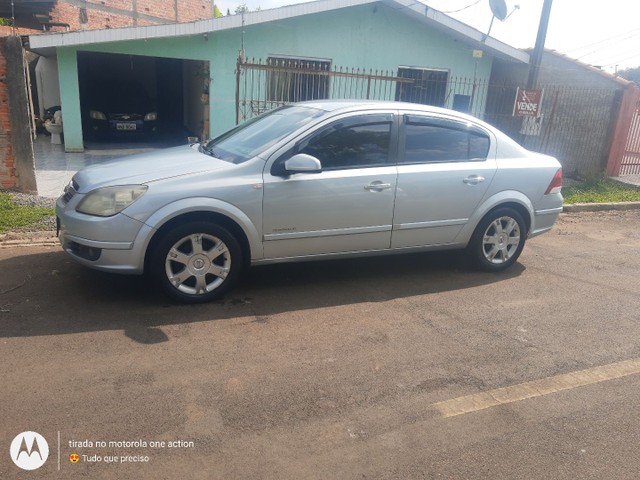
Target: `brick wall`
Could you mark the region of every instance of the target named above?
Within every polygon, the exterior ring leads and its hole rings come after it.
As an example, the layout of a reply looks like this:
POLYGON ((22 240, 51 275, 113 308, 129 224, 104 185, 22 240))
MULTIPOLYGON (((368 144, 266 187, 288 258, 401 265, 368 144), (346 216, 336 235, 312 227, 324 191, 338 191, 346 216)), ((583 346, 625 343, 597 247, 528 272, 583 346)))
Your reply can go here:
MULTIPOLYGON (((0 188, 9 189, 15 188, 17 182, 15 168, 15 158, 11 143, 11 130, 8 99, 8 92, 6 80, 6 60, 4 55, 0 54, 0 188)), ((5 38, 0 38, 0 51, 4 50, 5 38)))
MULTIPOLYGON (((16 168, 16 163, 14 151, 12 147, 12 143, 11 126, 9 108, 9 98, 8 87, 6 77, 6 59, 3 53, 5 47, 6 37, 13 35, 14 29, 9 26, 0 26, 0 188, 5 189, 12 189, 17 187, 16 168)), ((16 28, 15 33, 19 35, 26 35, 40 32, 41 31, 22 28, 16 28)))
POLYGON ((23 49, 20 37, 16 36, 0 38, 0 188, 13 188, 26 192, 36 191, 31 133, 29 126, 30 122, 24 65, 23 49))
MULTIPOLYGON (((52 22, 67 23, 71 30, 88 29, 86 30, 140 26, 176 22, 187 22, 211 17, 211 0, 111 0, 107 1, 91 0, 84 2, 77 0, 58 0, 50 15, 52 22), (84 5, 86 10, 86 24, 82 19, 82 9, 84 5)), ((65 29, 62 27, 52 27, 52 31, 59 31, 65 29)))
MULTIPOLYGON (((43 33, 39 30, 35 30, 28 28, 15 28, 15 34, 20 35, 30 35, 34 34, 43 33)), ((10 36, 14 34, 14 29, 10 26, 0 25, 0 37, 10 36)))

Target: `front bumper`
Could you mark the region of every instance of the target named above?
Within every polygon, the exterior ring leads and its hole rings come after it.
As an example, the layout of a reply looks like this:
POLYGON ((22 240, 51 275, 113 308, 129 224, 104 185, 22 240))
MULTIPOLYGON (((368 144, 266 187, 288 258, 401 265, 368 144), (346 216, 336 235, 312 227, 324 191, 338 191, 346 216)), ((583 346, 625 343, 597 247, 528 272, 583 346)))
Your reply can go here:
POLYGON ((154 231, 151 227, 137 220, 131 218, 121 213, 110 217, 96 217, 76 212, 75 207, 83 195, 77 195, 66 203, 64 196, 58 199, 56 205, 56 211, 58 226, 58 238, 64 250, 79 263, 97 270, 129 274, 142 274, 144 270, 144 262, 146 246, 154 231))
POLYGON ((123 139, 128 138, 149 137, 158 134, 158 126, 157 121, 129 120, 100 120, 90 119, 89 135, 94 137, 101 138, 119 138, 123 139))

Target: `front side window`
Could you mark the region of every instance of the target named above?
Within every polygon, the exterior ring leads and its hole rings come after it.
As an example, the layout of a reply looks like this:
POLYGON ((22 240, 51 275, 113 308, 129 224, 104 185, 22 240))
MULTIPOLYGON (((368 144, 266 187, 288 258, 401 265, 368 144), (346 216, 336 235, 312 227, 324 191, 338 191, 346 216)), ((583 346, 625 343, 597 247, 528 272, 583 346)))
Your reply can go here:
POLYGON ((383 165, 388 163, 392 123, 392 115, 369 115, 341 120, 323 129, 301 143, 296 150, 296 153, 304 153, 318 158, 321 162, 323 170, 330 170, 383 165))
POLYGON ((490 143, 489 137, 481 130, 475 127, 452 121, 438 119, 418 118, 406 115, 404 123, 405 150, 403 163, 426 163, 439 162, 482 161, 487 159, 490 143))

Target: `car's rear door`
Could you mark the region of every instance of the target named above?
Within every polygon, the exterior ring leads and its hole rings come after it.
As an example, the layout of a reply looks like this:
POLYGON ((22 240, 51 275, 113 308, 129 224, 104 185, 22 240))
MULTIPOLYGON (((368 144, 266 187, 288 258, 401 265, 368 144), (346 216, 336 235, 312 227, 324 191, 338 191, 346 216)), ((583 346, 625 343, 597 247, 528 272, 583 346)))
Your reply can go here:
POLYGON ((342 115, 285 148, 286 152, 265 169, 264 180, 263 216, 264 252, 266 258, 274 258, 386 249, 390 248, 394 198, 396 186, 397 128, 391 110, 342 115), (318 158, 322 164, 322 173, 298 173, 287 176, 282 173, 282 163, 296 153, 304 153, 318 158))
POLYGON ((456 236, 467 222, 485 194, 496 172, 495 146, 492 147, 492 135, 481 127, 465 121, 440 116, 406 112, 401 119, 397 191, 396 195, 392 239, 392 248, 432 245, 446 245, 454 242, 456 236))

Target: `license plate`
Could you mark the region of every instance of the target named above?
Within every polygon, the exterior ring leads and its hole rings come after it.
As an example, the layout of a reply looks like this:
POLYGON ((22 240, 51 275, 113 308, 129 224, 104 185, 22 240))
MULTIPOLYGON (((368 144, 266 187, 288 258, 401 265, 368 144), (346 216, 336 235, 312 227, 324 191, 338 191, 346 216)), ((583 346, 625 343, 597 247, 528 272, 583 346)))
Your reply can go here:
POLYGON ((136 124, 134 123, 117 123, 116 125, 116 129, 119 130, 128 130, 126 131, 132 130, 136 130, 136 124))

